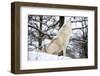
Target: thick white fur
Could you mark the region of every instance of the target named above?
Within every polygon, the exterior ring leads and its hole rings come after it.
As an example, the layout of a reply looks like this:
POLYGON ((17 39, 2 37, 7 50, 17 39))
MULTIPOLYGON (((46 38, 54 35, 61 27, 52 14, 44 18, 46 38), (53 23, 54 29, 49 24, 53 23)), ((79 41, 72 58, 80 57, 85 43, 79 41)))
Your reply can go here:
POLYGON ((70 24, 66 23, 68 24, 64 24, 59 31, 56 37, 57 38, 52 39, 52 40, 46 49, 46 52, 50 54, 54 54, 59 55, 57 54, 63 50, 64 55, 66 55, 66 48, 69 42, 70 36, 72 32, 72 28, 71 28, 70 24))

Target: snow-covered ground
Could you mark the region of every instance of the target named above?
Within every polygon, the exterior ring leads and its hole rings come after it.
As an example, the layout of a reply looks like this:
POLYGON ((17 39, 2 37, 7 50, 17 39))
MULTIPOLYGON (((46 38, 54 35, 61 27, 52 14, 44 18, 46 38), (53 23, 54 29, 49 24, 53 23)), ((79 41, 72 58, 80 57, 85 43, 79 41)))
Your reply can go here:
POLYGON ((47 60, 45 61, 56 60, 63 60, 72 59, 69 57, 61 56, 53 55, 41 52, 31 51, 29 51, 28 54, 28 60, 30 61, 39 60, 37 61, 42 61, 47 60))

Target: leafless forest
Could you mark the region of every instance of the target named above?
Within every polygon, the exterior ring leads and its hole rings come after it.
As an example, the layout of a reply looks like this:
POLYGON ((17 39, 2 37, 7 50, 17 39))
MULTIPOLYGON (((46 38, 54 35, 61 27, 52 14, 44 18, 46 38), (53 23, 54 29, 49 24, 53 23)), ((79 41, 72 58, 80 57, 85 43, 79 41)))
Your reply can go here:
MULTIPOLYGON (((61 28, 65 21, 69 21, 71 22, 72 32, 69 43, 66 49, 66 56, 72 58, 88 58, 88 17, 74 16, 51 16, 35 15, 28 15, 28 51, 41 51, 42 49, 47 47, 50 42, 57 34, 60 28, 61 28)), ((59 56, 63 56, 63 53, 61 52, 57 55, 59 56)))

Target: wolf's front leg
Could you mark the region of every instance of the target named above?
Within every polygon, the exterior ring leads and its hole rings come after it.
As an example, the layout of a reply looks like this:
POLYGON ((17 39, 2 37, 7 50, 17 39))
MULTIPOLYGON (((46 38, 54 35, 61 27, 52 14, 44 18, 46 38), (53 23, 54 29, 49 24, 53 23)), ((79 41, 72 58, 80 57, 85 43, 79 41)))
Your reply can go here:
POLYGON ((66 56, 66 46, 64 46, 63 51, 63 56, 66 56))

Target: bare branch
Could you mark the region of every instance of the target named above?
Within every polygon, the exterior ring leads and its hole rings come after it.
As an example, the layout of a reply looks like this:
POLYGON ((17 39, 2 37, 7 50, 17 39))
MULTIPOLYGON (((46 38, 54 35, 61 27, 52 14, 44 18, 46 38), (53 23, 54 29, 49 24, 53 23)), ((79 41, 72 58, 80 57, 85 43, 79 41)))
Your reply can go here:
POLYGON ((79 20, 75 21, 71 21, 71 23, 79 22, 88 21, 86 20, 79 20))
POLYGON ((44 35, 42 36, 46 35, 50 38, 48 39, 52 39, 52 37, 45 32, 44 32, 37 28, 33 26, 29 25, 27 26, 33 28, 37 30, 41 33, 44 35))
POLYGON ((70 40, 74 41, 82 41, 84 43, 89 42, 86 40, 78 39, 73 38, 71 39, 69 40, 72 41, 70 40))
POLYGON ((72 30, 75 30, 80 29, 80 30, 88 27, 89 26, 84 26, 86 27, 78 28, 72 28, 72 30))

